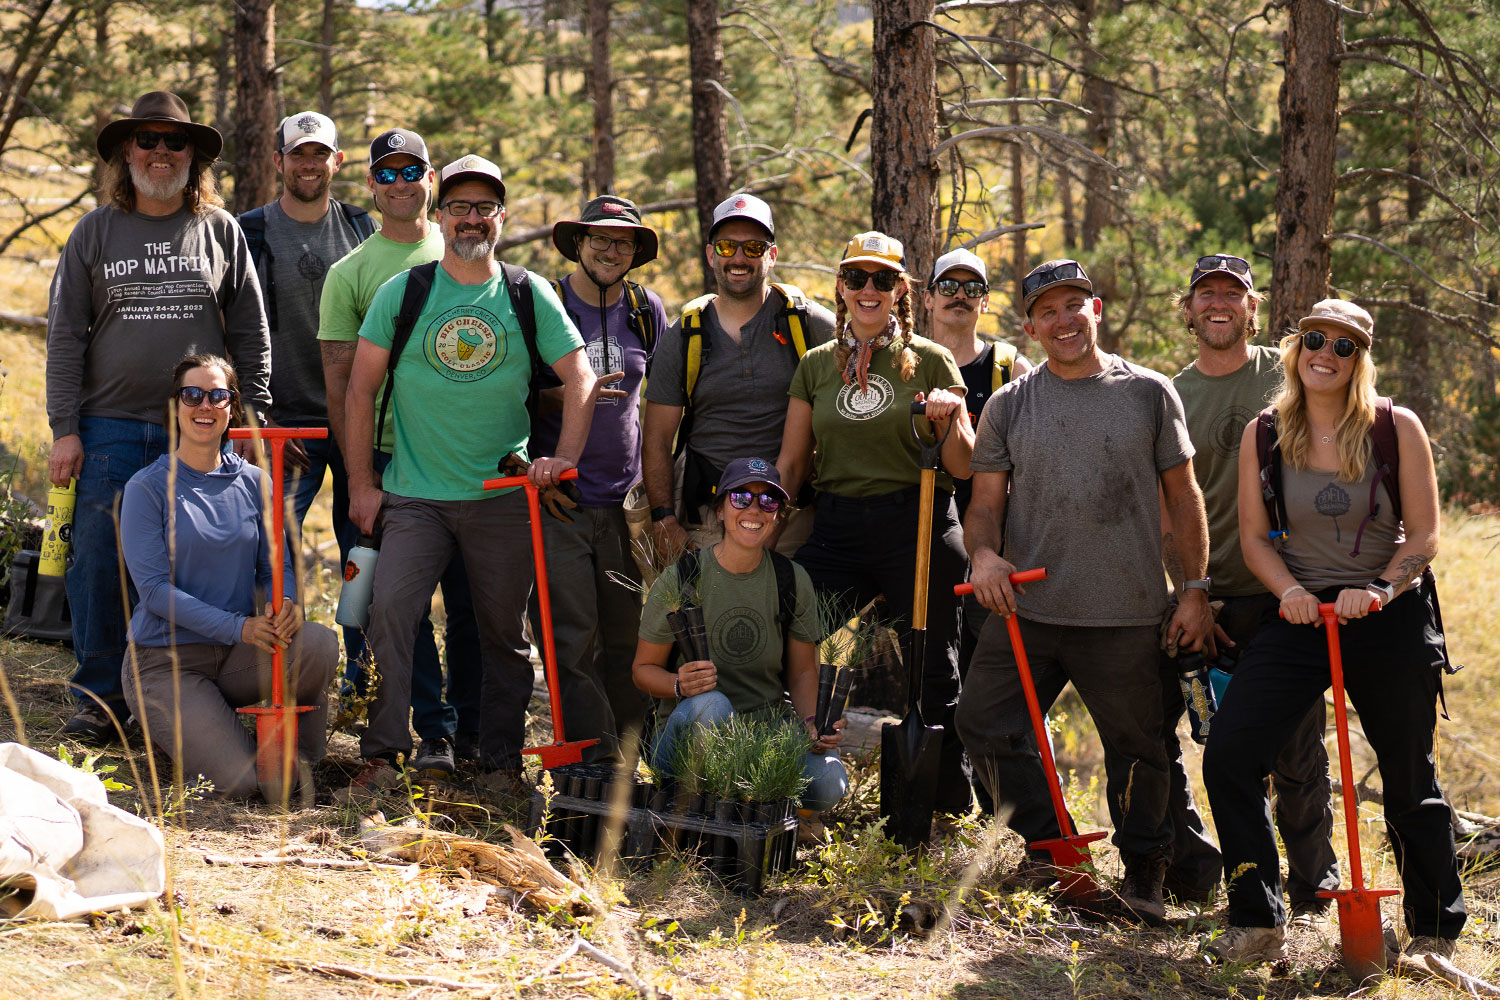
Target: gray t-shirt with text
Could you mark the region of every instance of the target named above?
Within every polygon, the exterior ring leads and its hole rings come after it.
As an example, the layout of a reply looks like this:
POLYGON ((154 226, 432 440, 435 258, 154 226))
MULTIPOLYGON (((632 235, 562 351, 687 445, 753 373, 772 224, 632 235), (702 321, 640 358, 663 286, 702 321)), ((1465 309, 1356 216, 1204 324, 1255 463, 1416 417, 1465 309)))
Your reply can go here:
POLYGON ((1028 586, 1017 602, 1022 616, 1043 623, 1096 627, 1156 625, 1166 607, 1167 594, 1161 559, 1159 474, 1189 460, 1193 454, 1180 401, 1169 380, 1159 374, 1106 354, 1103 372, 1082 379, 1060 379, 1045 363, 1008 384, 988 402, 980 421, 971 465, 975 472, 1011 472, 1005 534, 1006 558, 1020 569, 1046 567, 1048 580, 1028 586))

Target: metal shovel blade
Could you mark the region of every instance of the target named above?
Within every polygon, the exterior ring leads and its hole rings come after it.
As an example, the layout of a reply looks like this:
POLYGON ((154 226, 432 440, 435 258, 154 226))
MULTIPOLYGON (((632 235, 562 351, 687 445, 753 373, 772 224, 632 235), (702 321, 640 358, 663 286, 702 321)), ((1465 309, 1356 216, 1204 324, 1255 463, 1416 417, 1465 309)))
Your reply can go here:
POLYGON ((895 842, 909 850, 926 844, 930 836, 940 769, 943 726, 925 726, 919 710, 913 707, 899 724, 884 724, 881 733, 880 812, 886 820, 886 833, 895 842))
POLYGON ((1381 918, 1379 903, 1381 897, 1399 894, 1398 890, 1355 888, 1318 891, 1318 897, 1334 899, 1337 903, 1342 956, 1346 972, 1355 983, 1386 974, 1388 970, 1388 958, 1381 918))
POLYGON ((1089 834, 1072 834, 1050 839, 1034 841, 1027 845, 1030 850, 1046 850, 1058 874, 1061 897, 1071 902, 1084 904, 1098 901, 1100 891, 1090 871, 1092 864, 1091 850, 1088 845, 1107 836, 1107 831, 1097 831, 1089 834))

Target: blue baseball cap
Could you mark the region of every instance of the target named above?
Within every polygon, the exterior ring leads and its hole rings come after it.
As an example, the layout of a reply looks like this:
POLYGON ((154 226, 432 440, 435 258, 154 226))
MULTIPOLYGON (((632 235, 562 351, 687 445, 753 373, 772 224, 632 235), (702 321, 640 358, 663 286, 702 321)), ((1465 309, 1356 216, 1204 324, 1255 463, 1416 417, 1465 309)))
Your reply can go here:
POLYGON ((791 500, 782 485, 779 472, 774 464, 760 458, 743 458, 731 461, 726 467, 715 491, 715 497, 721 497, 739 487, 752 482, 765 482, 771 491, 779 495, 785 503, 791 500))

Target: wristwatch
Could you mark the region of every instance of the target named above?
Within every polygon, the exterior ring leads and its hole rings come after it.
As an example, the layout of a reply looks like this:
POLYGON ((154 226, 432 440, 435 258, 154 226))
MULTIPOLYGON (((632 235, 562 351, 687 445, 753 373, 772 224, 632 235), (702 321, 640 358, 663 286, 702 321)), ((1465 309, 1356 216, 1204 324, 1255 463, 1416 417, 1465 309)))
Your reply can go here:
POLYGON ((1211 578, 1205 577, 1206 578, 1189 580, 1185 581, 1182 588, 1184 590, 1191 590, 1195 589, 1207 592, 1211 590, 1211 578))
POLYGON ((653 523, 661 521, 669 517, 676 517, 676 512, 674 508, 667 506, 653 507, 650 512, 650 518, 653 523))
POLYGON ((1395 596, 1395 585, 1382 578, 1378 577, 1366 585, 1366 589, 1375 592, 1380 596, 1382 608, 1389 604, 1395 596))

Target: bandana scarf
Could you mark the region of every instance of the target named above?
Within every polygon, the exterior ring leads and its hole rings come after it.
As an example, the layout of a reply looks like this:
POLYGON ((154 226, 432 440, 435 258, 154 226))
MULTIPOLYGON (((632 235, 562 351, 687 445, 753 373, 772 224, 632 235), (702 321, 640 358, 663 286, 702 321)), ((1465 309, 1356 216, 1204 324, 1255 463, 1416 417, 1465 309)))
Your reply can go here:
POLYGON ((852 333, 852 325, 847 323, 840 335, 840 342, 851 351, 842 376, 844 385, 856 382, 861 393, 867 391, 867 374, 869 364, 874 353, 892 344, 900 332, 894 316, 890 316, 884 331, 862 344, 852 333))

